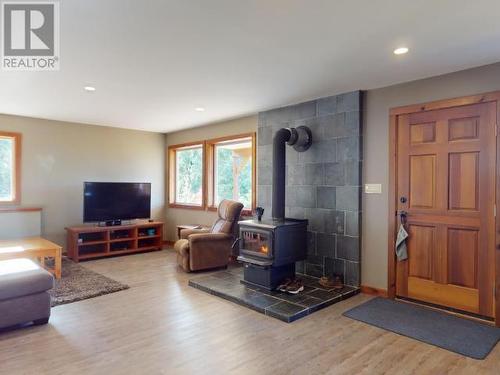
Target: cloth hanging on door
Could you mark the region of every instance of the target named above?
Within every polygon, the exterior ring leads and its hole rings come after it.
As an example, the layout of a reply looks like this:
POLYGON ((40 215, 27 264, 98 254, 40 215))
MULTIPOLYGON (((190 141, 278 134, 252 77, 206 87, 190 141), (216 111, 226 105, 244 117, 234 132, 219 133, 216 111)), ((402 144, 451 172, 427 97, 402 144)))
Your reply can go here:
POLYGON ((396 241, 395 247, 395 251, 397 256, 397 260, 400 261, 406 260, 408 258, 406 240, 408 238, 408 234, 404 227, 404 226, 401 222, 399 229, 396 241))

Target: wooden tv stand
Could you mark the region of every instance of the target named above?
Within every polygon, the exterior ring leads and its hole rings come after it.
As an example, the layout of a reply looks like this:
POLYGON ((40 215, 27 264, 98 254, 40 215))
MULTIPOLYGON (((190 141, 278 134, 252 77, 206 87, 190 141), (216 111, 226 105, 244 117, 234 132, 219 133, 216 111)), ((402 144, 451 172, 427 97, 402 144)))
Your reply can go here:
POLYGON ((68 256, 76 262, 78 261, 125 254, 130 254, 149 251, 161 250, 163 245, 163 222, 156 221, 154 222, 139 222, 134 224, 115 226, 77 226, 65 228, 67 232, 67 250, 68 256))

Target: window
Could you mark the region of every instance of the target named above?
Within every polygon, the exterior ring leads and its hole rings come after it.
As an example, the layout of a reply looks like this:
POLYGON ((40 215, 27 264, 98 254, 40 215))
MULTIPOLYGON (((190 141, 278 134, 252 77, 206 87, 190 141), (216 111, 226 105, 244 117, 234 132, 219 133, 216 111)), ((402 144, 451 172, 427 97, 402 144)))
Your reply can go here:
POLYGON ((220 202, 224 199, 236 200, 243 203, 246 213, 255 207, 255 133, 246 134, 180 145, 170 146, 168 155, 169 173, 169 207, 215 210, 220 202))
POLYGON ((198 208, 204 208, 204 143, 191 144, 169 147, 169 154, 170 181, 169 185, 169 202, 171 206, 180 206, 198 208))
POLYGON ((0 204, 20 204, 20 174, 21 152, 21 134, 15 133, 0 132, 0 204))
POLYGON ((229 138, 208 141, 208 169, 210 173, 208 177, 209 182, 208 191, 208 201, 209 207, 214 208, 224 199, 229 199, 238 201, 244 204, 245 210, 253 210, 255 203, 255 179, 254 134, 248 134, 229 138))

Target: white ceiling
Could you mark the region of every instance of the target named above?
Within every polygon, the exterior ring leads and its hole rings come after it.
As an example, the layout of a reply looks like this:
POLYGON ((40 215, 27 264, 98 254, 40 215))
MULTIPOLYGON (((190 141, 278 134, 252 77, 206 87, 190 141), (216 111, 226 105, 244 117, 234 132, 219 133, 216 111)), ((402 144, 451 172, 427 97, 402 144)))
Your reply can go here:
POLYGON ((0 72, 0 113, 4 113, 84 123, 167 132, 249 114, 279 106, 357 89, 369 89, 450 72, 500 61, 500 0, 162 0, 65 0, 61 3, 61 70, 56 72, 0 72), (410 48, 408 55, 396 56, 391 51, 402 44, 410 48), (94 85, 98 90, 92 94, 83 90, 84 85, 94 85), (206 112, 195 112, 194 107, 206 107, 206 112))

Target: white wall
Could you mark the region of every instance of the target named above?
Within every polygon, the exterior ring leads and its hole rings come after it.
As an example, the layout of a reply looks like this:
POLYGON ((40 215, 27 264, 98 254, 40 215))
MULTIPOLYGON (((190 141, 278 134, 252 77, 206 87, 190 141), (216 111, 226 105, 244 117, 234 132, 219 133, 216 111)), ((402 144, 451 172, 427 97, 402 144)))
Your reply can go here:
POLYGON ((0 115, 0 130, 23 133, 22 158, 22 187, 21 206, 43 207, 42 222, 42 235, 59 244, 65 246, 65 226, 81 224, 83 219, 83 181, 152 182, 152 216, 156 219, 164 219, 165 175, 164 156, 165 138, 163 134, 38 119, 6 115, 0 115))
POLYGON ((15 239, 23 237, 27 237, 40 236, 42 231, 42 211, 27 211, 25 212, 0 212, 0 239, 4 240, 11 239, 15 239))

